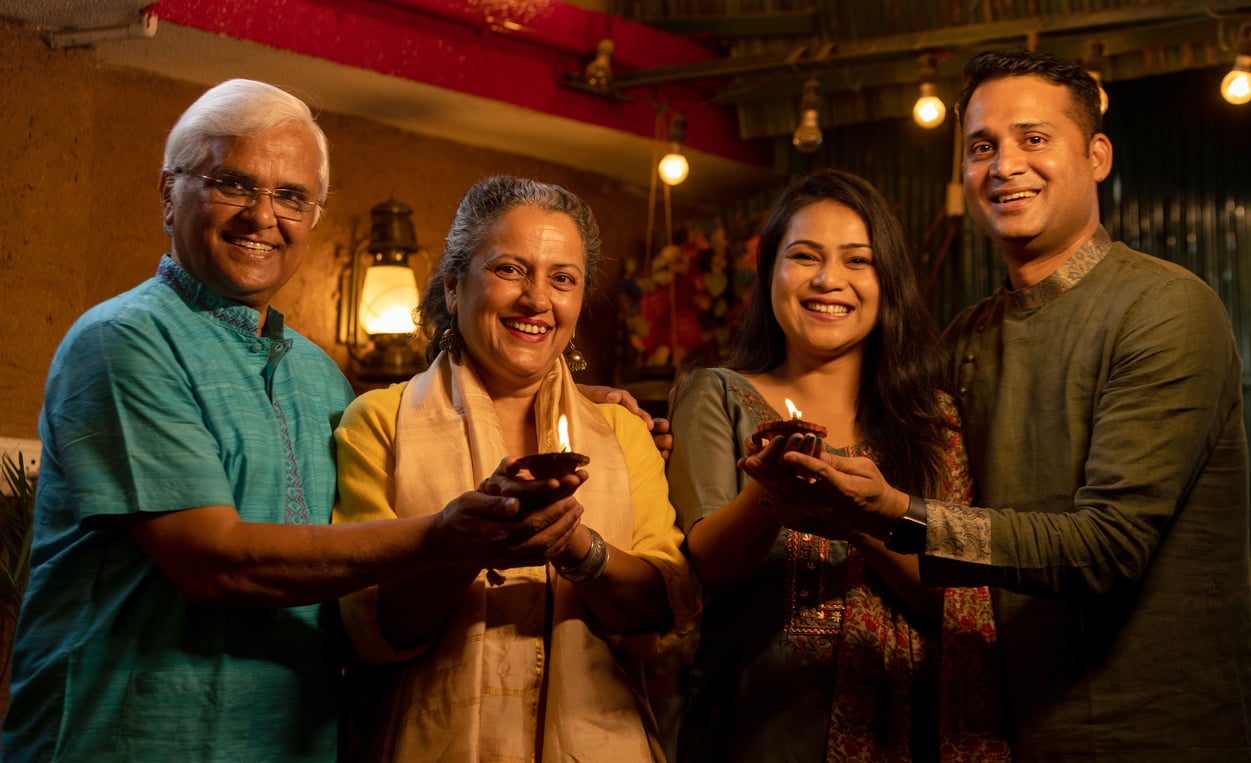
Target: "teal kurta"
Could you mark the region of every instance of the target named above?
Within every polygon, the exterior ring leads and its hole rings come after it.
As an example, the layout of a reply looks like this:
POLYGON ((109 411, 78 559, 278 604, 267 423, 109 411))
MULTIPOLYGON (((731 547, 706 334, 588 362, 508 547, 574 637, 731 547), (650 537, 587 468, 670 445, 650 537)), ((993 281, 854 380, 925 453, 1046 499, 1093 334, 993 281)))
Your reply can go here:
POLYGON ((1076 278, 1060 273, 1027 290, 1001 291, 961 314, 946 332, 954 360, 950 388, 957 393, 979 505, 994 509, 970 510, 930 502, 932 521, 921 571, 928 585, 994 585, 1015 754, 1017 761, 1226 761, 1251 759, 1251 562, 1248 551, 1248 458, 1241 397, 1241 369, 1227 312, 1210 287, 1182 268, 1109 242, 1102 229, 1082 252, 1103 257, 1076 278))
POLYGON ((321 623, 322 607, 263 609, 200 606, 186 599, 138 546, 106 517, 231 504, 245 521, 327 525, 336 495, 332 428, 352 391, 334 363, 312 343, 283 327, 282 315, 270 309, 263 336, 257 336, 258 311, 222 299, 204 288, 166 255, 155 278, 87 312, 71 329, 52 361, 40 423, 43 452, 36 504, 32 572, 15 639, 12 707, 5 720, 3 750, 8 761, 249 761, 335 761, 337 722, 332 644, 321 623))

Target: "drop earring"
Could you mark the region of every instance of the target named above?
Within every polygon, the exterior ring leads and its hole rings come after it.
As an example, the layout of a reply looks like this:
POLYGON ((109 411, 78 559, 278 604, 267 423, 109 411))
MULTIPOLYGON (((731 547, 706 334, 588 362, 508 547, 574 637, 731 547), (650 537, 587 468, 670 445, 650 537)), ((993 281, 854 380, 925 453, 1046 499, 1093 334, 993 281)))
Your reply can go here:
POLYGON ((453 326, 446 329, 439 338, 438 345, 440 350, 458 359, 461 352, 464 347, 463 341, 456 328, 453 326))
POLYGON ((588 366, 586 358, 582 352, 576 346, 572 337, 570 343, 564 353, 565 360, 568 367, 571 372, 577 372, 585 370, 588 366))

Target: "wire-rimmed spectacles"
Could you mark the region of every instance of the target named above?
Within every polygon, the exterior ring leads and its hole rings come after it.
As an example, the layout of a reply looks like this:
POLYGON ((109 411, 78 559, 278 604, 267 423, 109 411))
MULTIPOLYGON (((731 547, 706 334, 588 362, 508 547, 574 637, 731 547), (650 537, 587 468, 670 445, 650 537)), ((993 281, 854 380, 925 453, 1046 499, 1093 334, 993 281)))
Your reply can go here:
POLYGON ((275 217, 288 221, 301 222, 309 211, 320 206, 316 201, 309 199, 303 191, 289 188, 267 189, 255 185, 245 178, 233 175, 212 176, 188 173, 189 177, 201 179, 209 191, 211 202, 233 206, 249 208, 255 205, 262 194, 270 196, 275 217))

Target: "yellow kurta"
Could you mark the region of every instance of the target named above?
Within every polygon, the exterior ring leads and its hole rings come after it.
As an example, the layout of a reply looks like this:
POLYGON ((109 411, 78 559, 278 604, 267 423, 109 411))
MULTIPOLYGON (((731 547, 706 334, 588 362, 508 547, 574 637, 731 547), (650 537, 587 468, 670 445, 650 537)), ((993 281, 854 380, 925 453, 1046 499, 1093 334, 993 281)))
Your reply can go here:
MULTIPOLYGON (((341 602, 345 625, 362 661, 395 664, 384 712, 369 743, 382 760, 406 760, 650 760, 658 756, 654 726, 633 655, 660 655, 691 631, 698 607, 668 499, 663 463, 643 423, 618 405, 595 406, 577 393, 562 363, 541 389, 535 408, 543 450, 552 449, 555 417, 562 412, 570 416, 572 448, 591 456, 590 479, 577 493, 586 510, 581 521, 600 532, 609 543, 651 562, 666 581, 675 627, 671 633, 621 639, 605 633, 586 611, 573 587, 548 566, 507 570, 505 585, 492 586, 481 573, 450 614, 436 641, 399 653, 381 636, 376 621, 377 589, 367 589, 341 602)), ((406 384, 364 394, 348 409, 337 433, 341 498, 334 522, 361 521, 438 513, 453 497, 473 488, 506 456, 491 403, 470 370, 444 361, 406 384)))

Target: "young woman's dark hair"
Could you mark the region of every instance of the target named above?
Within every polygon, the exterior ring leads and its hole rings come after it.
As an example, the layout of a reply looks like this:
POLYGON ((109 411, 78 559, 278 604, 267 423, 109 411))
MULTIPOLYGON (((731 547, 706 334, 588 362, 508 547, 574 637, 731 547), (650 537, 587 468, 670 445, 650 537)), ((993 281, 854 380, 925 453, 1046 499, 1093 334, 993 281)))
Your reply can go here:
POLYGON ((835 202, 851 208, 865 221, 880 287, 880 303, 877 325, 867 338, 857 406, 857 419, 868 441, 881 456, 879 467, 890 483, 911 492, 927 492, 938 485, 944 459, 947 424, 935 395, 942 377, 938 332, 918 289, 901 223, 881 193, 861 177, 837 170, 823 170, 793 181, 777 199, 759 238, 757 257, 757 280, 726 366, 742 373, 761 374, 778 367, 786 357, 786 338, 775 316, 770 293, 775 263, 789 224, 797 212, 817 202, 835 202))

